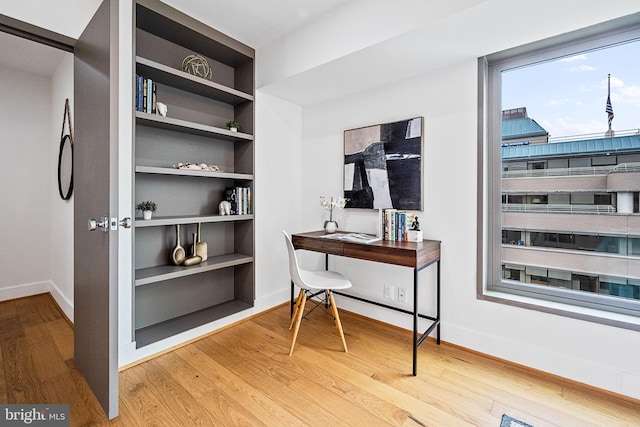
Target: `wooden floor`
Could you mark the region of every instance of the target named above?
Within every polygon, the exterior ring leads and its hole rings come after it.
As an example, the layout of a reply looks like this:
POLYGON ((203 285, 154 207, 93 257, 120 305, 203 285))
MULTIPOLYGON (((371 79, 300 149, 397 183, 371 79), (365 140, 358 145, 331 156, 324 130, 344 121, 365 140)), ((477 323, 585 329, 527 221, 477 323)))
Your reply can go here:
POLYGON ((436 346, 433 341, 425 342, 419 352, 419 375, 411 376, 411 333, 343 311, 341 315, 349 350, 344 354, 332 318, 318 309, 303 321, 293 357, 287 356, 292 332, 288 328, 289 306, 282 306, 183 347, 120 372, 120 416, 109 423, 73 363, 73 331, 48 294, 0 303, 0 403, 69 403, 71 410, 71 425, 158 426, 261 426, 380 426, 385 425, 430 426, 498 426, 504 412, 535 426, 640 426, 640 401, 635 401, 476 354, 447 344, 436 346))

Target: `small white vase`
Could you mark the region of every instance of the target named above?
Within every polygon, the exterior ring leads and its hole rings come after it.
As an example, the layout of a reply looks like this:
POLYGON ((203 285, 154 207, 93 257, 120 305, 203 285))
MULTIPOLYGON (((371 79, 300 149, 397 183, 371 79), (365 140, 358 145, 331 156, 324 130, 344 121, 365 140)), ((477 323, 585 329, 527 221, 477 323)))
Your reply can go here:
POLYGON ((234 127, 230 127, 229 130, 233 132, 237 132, 238 130, 238 128, 234 127))
POLYGON ((144 212, 143 210, 143 219, 148 220, 152 218, 152 214, 153 212, 149 210, 145 210, 144 212))
POLYGON ((330 234, 335 233, 337 230, 338 226, 337 222, 333 221, 326 221, 325 224, 325 231, 330 234))

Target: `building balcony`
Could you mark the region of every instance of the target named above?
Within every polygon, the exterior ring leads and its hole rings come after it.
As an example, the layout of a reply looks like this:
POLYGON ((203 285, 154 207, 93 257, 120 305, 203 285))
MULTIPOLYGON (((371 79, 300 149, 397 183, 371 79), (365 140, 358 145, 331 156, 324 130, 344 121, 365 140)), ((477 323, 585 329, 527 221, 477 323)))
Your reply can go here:
POLYGON ((591 205, 569 204, 502 204, 502 212, 540 213, 571 214, 577 213, 582 214, 612 214, 616 213, 615 207, 608 205, 591 205))
POLYGON ((609 166, 601 166, 566 168, 552 168, 517 170, 510 170, 502 172, 502 193, 549 192, 578 192, 582 191, 603 192, 616 192, 620 191, 631 192, 640 190, 640 163, 633 162, 609 166))
MULTIPOLYGON (((579 192, 583 191, 602 192, 607 191, 607 175, 583 175, 579 176, 545 176, 525 178, 502 178, 502 192, 507 194, 512 193, 524 193, 543 192, 547 193, 554 192, 579 192)), ((521 171, 525 173, 530 171, 521 171)))
POLYGON ((530 210, 517 210, 518 205, 503 205, 502 220, 502 229, 516 229, 539 230, 562 232, 569 231, 578 233, 632 236, 640 236, 640 215, 616 214, 608 214, 604 212, 590 212, 587 208, 599 208, 603 209, 601 205, 570 205, 562 207, 558 205, 526 205, 533 206, 530 210), (572 209, 584 207, 583 211, 571 210, 572 209), (567 213, 581 214, 578 219, 576 215, 567 215, 567 213), (561 209, 556 211, 557 206, 561 209))
POLYGON ((502 263, 507 264, 530 266, 546 269, 575 272, 589 275, 612 276, 640 280, 640 258, 633 258, 614 254, 585 252, 550 248, 532 247, 502 244, 502 263))

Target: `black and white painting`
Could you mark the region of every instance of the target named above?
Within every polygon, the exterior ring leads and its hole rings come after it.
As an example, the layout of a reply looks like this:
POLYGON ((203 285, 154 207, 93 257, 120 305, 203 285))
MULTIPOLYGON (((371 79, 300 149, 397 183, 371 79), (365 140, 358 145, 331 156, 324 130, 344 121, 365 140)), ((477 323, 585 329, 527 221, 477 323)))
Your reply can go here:
POLYGON ((377 209, 392 208, 406 210, 422 210, 422 151, 423 117, 412 118, 412 119, 344 131, 344 197, 348 199, 346 208, 368 208, 377 209))

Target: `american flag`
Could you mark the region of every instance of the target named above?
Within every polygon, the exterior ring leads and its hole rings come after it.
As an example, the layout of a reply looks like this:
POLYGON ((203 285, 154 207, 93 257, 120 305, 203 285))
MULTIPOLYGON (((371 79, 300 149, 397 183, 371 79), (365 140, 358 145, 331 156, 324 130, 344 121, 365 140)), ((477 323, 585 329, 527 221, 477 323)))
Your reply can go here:
POLYGON ((614 117, 614 115, 611 103, 610 96, 609 94, 608 96, 606 105, 606 109, 605 110, 608 115, 608 124, 609 128, 611 128, 611 124, 614 117))

